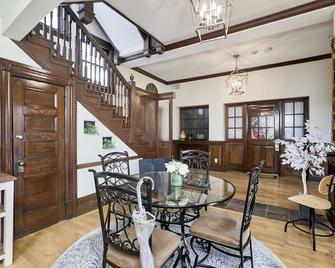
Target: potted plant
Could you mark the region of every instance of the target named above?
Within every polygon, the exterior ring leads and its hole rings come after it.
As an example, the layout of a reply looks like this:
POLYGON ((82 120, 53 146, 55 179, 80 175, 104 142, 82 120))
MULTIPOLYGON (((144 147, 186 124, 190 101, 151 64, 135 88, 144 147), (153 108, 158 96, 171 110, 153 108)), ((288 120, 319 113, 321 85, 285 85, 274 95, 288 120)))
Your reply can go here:
POLYGON ((171 175, 171 182, 172 186, 182 186, 183 182, 183 177, 187 175, 189 173, 189 169, 187 165, 182 163, 178 161, 173 160, 168 163, 165 164, 165 166, 167 169, 167 170, 171 175))
POLYGON ((303 195, 308 193, 306 180, 307 172, 321 176, 325 175, 324 174, 324 168, 322 164, 327 161, 327 153, 335 150, 335 148, 333 144, 329 142, 325 142, 325 140, 319 128, 315 127, 312 127, 309 119, 305 124, 305 128, 306 132, 305 136, 298 138, 294 138, 293 137, 291 141, 287 141, 278 139, 273 142, 285 146, 284 153, 279 156, 282 158, 282 164, 288 165, 295 170, 301 171, 301 178, 303 186, 303 195))

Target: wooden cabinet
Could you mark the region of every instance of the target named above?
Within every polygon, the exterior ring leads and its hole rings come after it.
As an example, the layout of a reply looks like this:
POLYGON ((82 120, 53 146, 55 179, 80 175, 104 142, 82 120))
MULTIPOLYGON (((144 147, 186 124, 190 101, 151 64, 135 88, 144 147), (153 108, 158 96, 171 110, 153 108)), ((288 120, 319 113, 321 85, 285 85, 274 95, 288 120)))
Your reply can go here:
POLYGON ((228 140, 225 144, 226 157, 224 158, 226 159, 225 164, 227 169, 230 169, 244 171, 245 169, 245 156, 244 158, 245 152, 245 146, 243 142, 232 142, 234 141, 228 142, 228 140))
POLYGON ((181 150, 191 150, 189 149, 197 150, 201 150, 212 153, 211 154, 211 158, 210 169, 213 170, 218 170, 222 171, 225 170, 225 142, 223 141, 218 141, 196 140, 187 140, 183 141, 179 140, 174 140, 173 143, 172 154, 172 158, 179 159, 179 155, 181 150))

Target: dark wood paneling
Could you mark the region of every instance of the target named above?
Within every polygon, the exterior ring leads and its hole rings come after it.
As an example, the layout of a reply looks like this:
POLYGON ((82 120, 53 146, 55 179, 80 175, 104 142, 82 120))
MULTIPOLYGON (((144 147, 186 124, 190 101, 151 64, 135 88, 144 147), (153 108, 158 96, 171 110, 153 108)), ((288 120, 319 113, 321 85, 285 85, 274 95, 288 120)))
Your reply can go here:
POLYGON ((65 145, 64 140, 65 118, 64 87, 50 84, 43 82, 34 81, 21 78, 12 78, 13 92, 13 109, 14 165, 20 161, 24 161, 24 172, 13 171, 17 178, 15 190, 15 234, 18 236, 25 234, 59 221, 65 217, 65 201, 64 197, 65 187, 65 145), (32 132, 40 137, 37 145, 35 139, 30 139, 32 132), (52 95, 52 102, 44 97, 48 95, 52 95), (18 135, 22 135, 22 139, 15 138, 18 135), (51 151, 50 149, 50 142, 54 147, 51 151), (42 102, 38 96, 41 95, 42 102), (33 150, 34 147, 39 149, 33 150))
POLYGON ((222 168, 223 165, 222 160, 223 148, 222 144, 218 143, 219 144, 211 144, 210 142, 209 146, 209 150, 211 154, 211 167, 216 168, 222 168))
MULTIPOLYGON (((101 165, 101 161, 94 161, 96 162, 91 162, 79 164, 77 165, 77 169, 82 169, 91 167, 95 167, 101 165)), ((140 157, 136 156, 130 156, 129 159, 130 160, 140 159, 140 157)))
POLYGON ((228 170, 229 169, 245 171, 245 165, 244 156, 245 146, 243 142, 232 142, 226 141, 225 145, 226 149, 226 162, 225 164, 228 170))
POLYGON ((171 148, 171 142, 162 142, 162 141, 157 143, 157 156, 160 157, 171 158, 172 153, 171 148))
MULTIPOLYGON (((65 91, 65 105, 65 136, 64 141, 66 145, 64 153, 65 156, 64 177, 66 181, 65 198, 63 191, 62 197, 65 204, 67 218, 75 216, 77 195, 76 176, 76 120, 76 102, 74 92, 71 86, 67 86, 70 82, 68 74, 68 69, 62 60, 53 64, 61 63, 59 67, 55 67, 58 71, 63 70, 62 76, 54 72, 48 71, 7 60, 0 59, 1 75, 1 81, 0 85, 1 93, 1 103, 0 107, 1 111, 0 123, 1 133, 1 162, 0 160, 1 171, 10 174, 14 174, 16 165, 13 161, 13 150, 17 148, 12 145, 13 136, 12 123, 16 114, 13 112, 11 103, 7 101, 12 100, 13 83, 9 82, 12 77, 19 77, 31 81, 37 81, 62 87, 67 87, 65 91)), ((28 117, 27 113, 33 113, 32 116, 39 117, 42 110, 46 117, 57 116, 57 112, 50 112, 56 103, 51 101, 51 97, 56 101, 57 99, 53 92, 46 93, 40 90, 35 86, 31 84, 26 88, 24 97, 25 107, 24 112, 28 117), (34 98, 36 103, 34 105, 34 98)), ((56 132, 26 132, 25 138, 31 142, 24 146, 25 153, 34 158, 44 158, 49 154, 52 158, 55 154, 51 144, 58 138, 56 132)), ((39 188, 42 190, 45 185, 41 182, 39 188)), ((15 223, 20 222, 15 213, 15 223)), ((32 224, 32 230, 40 229, 32 224)), ((17 238, 23 234, 14 233, 17 238)), ((32 185, 28 190, 30 191, 36 186, 32 185)), ((14 186, 17 190, 19 182, 14 186)), ((15 209, 19 205, 15 202, 15 209)), ((54 143, 57 149, 59 144, 54 143)), ((53 214, 49 218, 54 219, 53 214)), ((71 64, 67 63, 69 68, 71 64)))
POLYGON ((97 208, 97 198, 95 193, 88 195, 77 199, 78 207, 77 214, 80 215, 84 214, 97 208))

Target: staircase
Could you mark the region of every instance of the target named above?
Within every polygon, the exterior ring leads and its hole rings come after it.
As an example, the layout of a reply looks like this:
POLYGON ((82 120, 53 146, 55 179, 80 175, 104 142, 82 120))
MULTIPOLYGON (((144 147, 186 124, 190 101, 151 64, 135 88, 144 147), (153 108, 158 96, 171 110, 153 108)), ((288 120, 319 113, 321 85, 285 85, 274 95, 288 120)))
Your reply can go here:
MULTIPOLYGON (((43 68, 59 74, 66 75, 74 84, 77 100, 100 121, 142 157, 154 157, 156 153, 157 114, 148 130, 148 125, 139 126, 136 122, 132 122, 132 117, 136 117, 136 108, 139 102, 139 98, 143 97, 143 90, 136 88, 133 82, 128 83, 119 71, 113 61, 115 50, 106 51, 101 47, 96 39, 81 22, 73 10, 68 6, 60 6, 49 14, 21 41, 16 43, 43 68)), ((148 95, 145 99, 154 105, 148 105, 153 111, 158 108, 157 97, 148 95)))

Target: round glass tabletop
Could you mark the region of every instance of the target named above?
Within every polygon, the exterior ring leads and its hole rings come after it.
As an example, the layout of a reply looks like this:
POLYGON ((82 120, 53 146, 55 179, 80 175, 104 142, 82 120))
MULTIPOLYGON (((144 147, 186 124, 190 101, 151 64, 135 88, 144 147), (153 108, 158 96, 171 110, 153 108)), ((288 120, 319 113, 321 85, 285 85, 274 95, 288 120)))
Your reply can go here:
POLYGON ((210 175, 208 182, 204 183, 204 174, 192 172, 183 178, 183 186, 172 186, 171 174, 165 171, 161 172, 148 172, 139 174, 141 178, 147 176, 153 179, 154 183, 154 188, 152 192, 152 207, 163 208, 188 208, 201 207, 226 201, 232 198, 235 193, 235 186, 230 182, 224 179, 218 178, 210 175))

